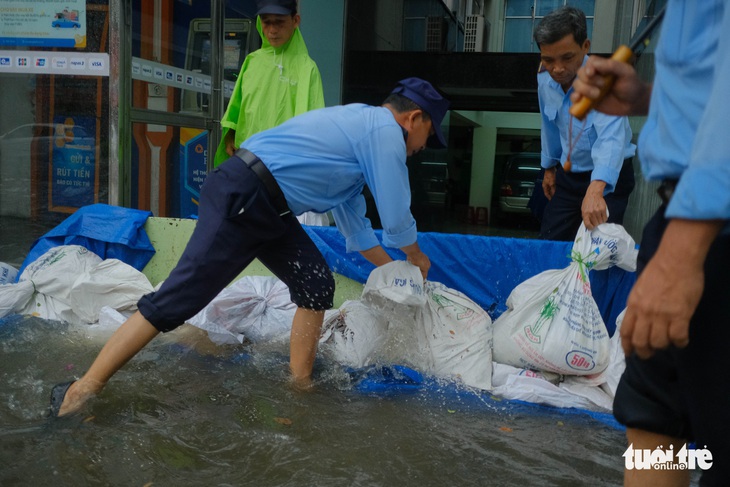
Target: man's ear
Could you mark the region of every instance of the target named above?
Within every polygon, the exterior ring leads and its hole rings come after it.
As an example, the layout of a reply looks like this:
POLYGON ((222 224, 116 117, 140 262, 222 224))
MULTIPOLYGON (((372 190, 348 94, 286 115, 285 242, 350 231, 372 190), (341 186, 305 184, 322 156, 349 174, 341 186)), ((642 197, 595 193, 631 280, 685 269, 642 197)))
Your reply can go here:
POLYGON ((410 123, 411 129, 414 125, 414 122, 419 118, 423 119, 423 110, 419 109, 418 109, 408 112, 408 116, 407 119, 410 123))

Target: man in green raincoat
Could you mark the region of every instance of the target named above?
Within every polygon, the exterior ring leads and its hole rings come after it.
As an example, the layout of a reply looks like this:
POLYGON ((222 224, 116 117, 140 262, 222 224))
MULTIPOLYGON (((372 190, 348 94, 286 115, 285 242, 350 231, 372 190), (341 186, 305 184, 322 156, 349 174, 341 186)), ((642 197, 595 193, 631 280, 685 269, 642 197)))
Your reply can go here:
POLYGON ((233 155, 243 141, 253 134, 276 126, 296 115, 325 106, 320 73, 315 63, 310 57, 299 28, 300 20, 296 0, 258 0, 257 5, 257 28, 262 39, 262 47, 246 56, 226 111, 221 121, 223 130, 221 142, 216 152, 214 163, 216 167, 233 155))

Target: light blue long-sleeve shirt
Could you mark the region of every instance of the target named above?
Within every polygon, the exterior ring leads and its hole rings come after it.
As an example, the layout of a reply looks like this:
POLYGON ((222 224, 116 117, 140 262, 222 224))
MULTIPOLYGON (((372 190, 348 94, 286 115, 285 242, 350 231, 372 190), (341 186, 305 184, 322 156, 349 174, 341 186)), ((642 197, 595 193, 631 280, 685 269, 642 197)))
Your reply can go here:
POLYGON ((670 218, 707 219, 730 219, 730 93, 730 9, 726 0, 669 0, 656 53, 656 72, 648 117, 639 138, 639 152, 645 177, 654 180, 671 178, 680 180, 665 214, 670 218))
POLYGON ((627 118, 607 115, 592 110, 586 117, 584 122, 569 115, 571 87, 566 94, 559 82, 554 81, 547 70, 538 74, 538 95, 541 117, 541 164, 545 169, 564 163, 568 157, 571 137, 574 145, 571 155, 571 171, 576 173, 591 172, 591 181, 598 180, 606 182, 605 195, 614 191, 624 159, 635 156, 636 146, 631 142, 632 134, 627 118), (572 117, 572 134, 569 126, 572 117))
POLYGON ((292 212, 297 215, 310 211, 321 213, 331 210, 338 228, 345 237, 348 252, 366 250, 379 245, 366 214, 366 204, 362 191, 365 183, 374 197, 383 228, 383 246, 399 248, 415 243, 417 239, 416 223, 410 211, 411 197, 406 159, 406 145, 403 131, 388 108, 356 104, 319 109, 297 116, 276 127, 254 135, 243 142, 242 146, 257 155, 268 168, 278 183, 292 212))

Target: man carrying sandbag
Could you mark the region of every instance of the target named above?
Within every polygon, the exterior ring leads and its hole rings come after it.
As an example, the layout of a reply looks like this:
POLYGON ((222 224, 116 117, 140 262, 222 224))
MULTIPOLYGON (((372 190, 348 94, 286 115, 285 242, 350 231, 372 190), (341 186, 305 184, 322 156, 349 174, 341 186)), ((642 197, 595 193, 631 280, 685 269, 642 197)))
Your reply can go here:
POLYGON ((383 245, 402 249, 409 261, 420 268, 424 279, 431 265, 428 257, 418 248, 416 224, 410 212, 410 193, 406 158, 427 147, 441 148, 447 145, 440 126, 450 103, 429 83, 416 77, 402 80, 381 107, 356 104, 319 109, 294 117, 280 126, 252 135, 234 155, 208 175, 201 191, 199 222, 179 262, 159 291, 144 296, 138 303, 139 311, 129 318, 109 340, 84 376, 79 381, 54 386, 51 398, 51 415, 64 415, 78 411, 89 398, 101 391, 113 374, 161 332, 173 330, 204 307, 256 257, 289 287, 292 301, 298 306, 292 325, 290 367, 295 386, 308 387, 325 310, 332 307, 335 281, 321 253, 294 216, 309 211, 323 212, 332 211, 339 231, 345 236, 348 251, 358 251, 376 266, 392 261, 378 241, 365 214, 366 204, 362 192, 366 183, 376 201, 383 228, 383 245))

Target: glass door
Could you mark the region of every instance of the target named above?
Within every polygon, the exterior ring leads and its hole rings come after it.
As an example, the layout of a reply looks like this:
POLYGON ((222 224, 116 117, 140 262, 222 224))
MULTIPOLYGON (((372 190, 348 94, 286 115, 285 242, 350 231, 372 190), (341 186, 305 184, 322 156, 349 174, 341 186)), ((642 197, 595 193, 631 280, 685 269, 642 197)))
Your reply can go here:
POLYGON ((258 47, 258 35, 255 30, 255 1, 131 0, 131 72, 130 149, 123 179, 130 182, 122 191, 125 206, 151 210, 155 216, 188 217, 196 215, 200 188, 212 163, 213 153, 220 139, 219 122, 241 66, 247 54, 258 47))

